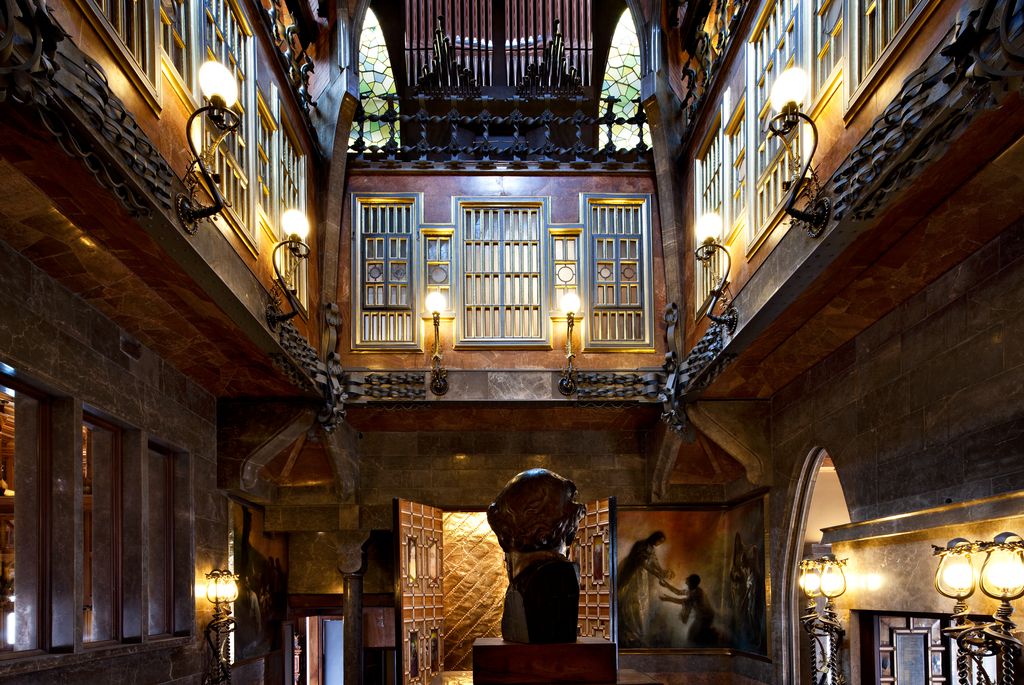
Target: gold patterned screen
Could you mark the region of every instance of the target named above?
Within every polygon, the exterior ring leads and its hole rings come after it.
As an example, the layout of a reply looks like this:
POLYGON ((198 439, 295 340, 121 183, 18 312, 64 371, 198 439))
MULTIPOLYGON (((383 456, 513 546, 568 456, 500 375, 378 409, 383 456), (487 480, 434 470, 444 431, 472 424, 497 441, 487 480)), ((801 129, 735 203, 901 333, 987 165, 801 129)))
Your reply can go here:
POLYGON ((508 584, 503 553, 487 521, 485 512, 445 512, 444 519, 444 604, 446 618, 445 649, 445 671, 467 671, 472 669, 472 643, 478 637, 500 637, 504 595, 508 584))
POLYGON ((443 535, 442 524, 443 510, 406 500, 396 500, 396 520, 400 583, 399 614, 401 618, 402 680, 404 685, 426 685, 443 669, 444 598, 442 584, 443 535))
POLYGON ((585 514, 571 551, 572 558, 580 564, 580 594, 578 634, 583 637, 594 637, 610 639, 613 634, 612 617, 612 589, 614 585, 611 544, 614 537, 612 528, 614 497, 588 503, 585 514))

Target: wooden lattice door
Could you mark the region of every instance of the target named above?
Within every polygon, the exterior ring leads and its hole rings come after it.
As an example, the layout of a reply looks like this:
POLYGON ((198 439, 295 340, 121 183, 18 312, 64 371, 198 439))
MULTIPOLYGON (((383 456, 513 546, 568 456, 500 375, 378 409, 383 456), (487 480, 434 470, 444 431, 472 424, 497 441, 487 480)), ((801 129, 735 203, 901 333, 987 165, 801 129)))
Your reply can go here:
POLYGON ((580 564, 580 595, 578 633, 580 637, 596 637, 611 640, 614 634, 614 567, 611 560, 615 558, 613 547, 614 543, 615 498, 613 497, 588 503, 575 540, 572 546, 572 558, 580 564))
POLYGON ((443 642, 444 602, 442 580, 443 540, 443 510, 406 500, 395 499, 396 566, 396 607, 400 621, 396 621, 398 635, 396 644, 400 646, 400 672, 403 685, 425 685, 443 670, 443 642))

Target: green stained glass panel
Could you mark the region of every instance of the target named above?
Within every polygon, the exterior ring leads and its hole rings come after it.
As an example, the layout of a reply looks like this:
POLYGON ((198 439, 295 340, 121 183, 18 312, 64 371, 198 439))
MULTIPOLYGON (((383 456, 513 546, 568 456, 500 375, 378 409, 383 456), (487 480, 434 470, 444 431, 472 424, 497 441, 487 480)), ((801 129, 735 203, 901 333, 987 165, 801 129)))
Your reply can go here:
MULTIPOLYGON (((397 93, 390 60, 382 29, 376 16, 371 9, 367 9, 360 40, 359 56, 360 94, 370 94, 363 102, 365 112, 369 115, 382 115, 388 110, 384 96, 397 93)), ((382 146, 388 141, 390 125, 382 122, 368 122, 364 123, 364 140, 367 146, 382 146)), ((358 135, 358 124, 354 124, 349 143, 354 143, 358 135)), ((399 141, 399 124, 395 121, 395 140, 399 141)))
MULTIPOLYGON (((637 104, 635 100, 639 95, 641 78, 640 65, 640 43, 630 14, 627 9, 621 15, 613 36, 602 88, 602 97, 616 97, 620 99, 612 108, 616 117, 629 118, 636 114, 637 104)), ((612 142, 619 148, 632 148, 640 142, 640 127, 634 124, 613 124, 612 129, 612 142)), ((604 146, 608 141, 607 128, 601 127, 599 145, 604 146)), ((649 133, 645 127, 643 132, 645 144, 650 145, 649 133)))

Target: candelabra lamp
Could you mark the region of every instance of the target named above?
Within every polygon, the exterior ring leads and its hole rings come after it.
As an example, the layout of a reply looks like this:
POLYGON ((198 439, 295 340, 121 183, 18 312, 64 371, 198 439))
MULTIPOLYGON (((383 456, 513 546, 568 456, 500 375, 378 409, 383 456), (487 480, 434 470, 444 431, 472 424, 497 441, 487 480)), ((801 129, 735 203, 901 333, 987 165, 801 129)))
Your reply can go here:
POLYGON ((206 574, 207 582, 206 594, 208 599, 214 606, 214 616, 205 629, 205 639, 211 652, 212 660, 210 667, 203 681, 204 685, 214 685, 229 684, 231 680, 231 656, 229 650, 229 635, 235 628, 235 620, 231 614, 230 604, 237 599, 238 593, 237 576, 228 570, 215 569, 206 574))
POLYGON ((806 608, 800 619, 801 625, 810 638, 810 652, 815 684, 845 685, 845 677, 842 671, 839 654, 845 631, 839 621, 834 600, 846 591, 846 581, 843 569, 847 560, 837 560, 832 554, 815 559, 801 560, 799 567, 800 572, 799 583, 807 598, 806 608), (824 609, 819 612, 818 597, 825 597, 824 609))
POLYGON ((727 248, 718 241, 722 230, 722 218, 716 213, 708 213, 701 216, 696 225, 696 238, 699 244, 694 253, 697 260, 707 269, 715 269, 715 254, 721 254, 723 263, 711 277, 718 281, 709 293, 711 299, 707 309, 707 316, 711 321, 722 324, 732 333, 736 328, 738 321, 738 312, 731 304, 727 291, 729 284, 728 278, 731 268, 731 257, 727 248), (714 314, 720 302, 722 306, 722 314, 714 314))
POLYGON ((176 198, 176 209, 179 220, 190 235, 195 235, 199 222, 220 212, 227 204, 219 188, 220 176, 214 169, 217 151, 221 143, 241 125, 241 117, 231 109, 238 100, 238 84, 230 70, 218 61, 209 60, 200 67, 198 75, 201 91, 209 104, 196 110, 188 119, 185 129, 186 136, 193 159, 183 181, 187 192, 178 194, 176 198), (205 115, 215 131, 208 145, 199 151, 196 144, 193 127, 196 120, 205 115), (198 198, 201 184, 213 201, 205 206, 198 198))
POLYGON ((789 193, 783 210, 797 222, 803 225, 808 235, 813 238, 820 237, 831 217, 831 201, 822 195, 816 173, 810 168, 818 143, 818 132, 814 121, 800 110, 800 104, 809 90, 809 80, 806 72, 796 67, 791 67, 780 74, 773 85, 770 95, 771 104, 778 113, 768 124, 770 135, 778 136, 787 151, 787 158, 793 162, 794 177, 783 184, 783 189, 789 193), (802 165, 787 137, 802 121, 810 128, 813 144, 802 165), (805 209, 795 209, 795 204, 806 187, 808 199, 805 209))
POLYGON ((558 390, 564 396, 568 397, 575 393, 577 388, 576 370, 574 366, 575 355, 572 344, 575 316, 580 307, 581 303, 579 296, 574 292, 568 292, 560 299, 560 307, 566 317, 567 328, 565 349, 566 353, 566 364, 558 384, 558 390))
POLYGON ((426 307, 432 314, 434 337, 433 351, 431 359, 431 378, 429 387, 432 393, 437 396, 444 396, 449 391, 449 383, 447 377, 447 371, 444 367, 440 345, 440 313, 448 307, 444 294, 436 290, 430 292, 426 298, 426 307))
POLYGON ((991 541, 969 541, 964 538, 954 538, 944 547, 934 547, 933 554, 940 557, 934 580, 935 589, 942 595, 955 600, 950 627, 942 631, 956 641, 958 649, 956 662, 957 676, 961 683, 975 682, 990 685, 1012 685, 1018 682, 1016 672, 1023 643, 1013 635, 1016 627, 1011 618, 1013 610, 1011 602, 1024 596, 1024 540, 1016 533, 1002 532, 991 541), (967 601, 979 587, 984 595, 1001 602, 994 616, 971 613, 967 601), (986 660, 995 659, 995 674, 986 671, 986 660), (975 560, 983 557, 980 572, 975 570, 975 560))
POLYGON ((299 209, 289 209, 282 214, 281 222, 284 233, 288 236, 287 240, 277 243, 272 254, 272 260, 278 287, 285 297, 290 308, 289 312, 278 312, 275 306, 271 306, 267 313, 268 324, 273 331, 279 324, 295 317, 299 312, 301 306, 296 295, 297 288, 295 278, 301 262, 309 257, 310 248, 305 241, 310 231, 308 219, 299 209))

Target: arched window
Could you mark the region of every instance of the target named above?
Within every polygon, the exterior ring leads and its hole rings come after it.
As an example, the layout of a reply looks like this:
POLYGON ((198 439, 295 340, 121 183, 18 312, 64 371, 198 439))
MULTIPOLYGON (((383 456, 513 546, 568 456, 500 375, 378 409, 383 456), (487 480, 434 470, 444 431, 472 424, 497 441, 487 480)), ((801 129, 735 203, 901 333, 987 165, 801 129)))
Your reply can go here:
MULTIPOLYGON (((610 47, 601 93, 601 98, 616 97, 618 101, 613 108, 614 116, 627 119, 635 115, 637 108, 636 100, 640 95, 641 72, 639 39, 628 8, 622 14, 617 24, 610 47)), ((640 141, 640 127, 634 124, 615 124, 612 128, 612 142, 619 148, 634 148, 640 141)), ((600 130, 599 145, 604 146, 608 141, 607 129, 602 126, 600 130)), ((644 142, 650 146, 649 133, 644 129, 644 142)), ((605 106, 603 102, 599 113, 603 115, 605 106)))
MULTIPOLYGON (((362 30, 360 35, 359 54, 359 72, 360 80, 359 89, 366 115, 382 115, 388 110, 385 96, 397 93, 391 64, 382 28, 373 11, 367 8, 362 30)), ((383 146, 388 140, 390 128, 386 123, 366 121, 364 127, 364 140, 367 146, 383 146)), ((358 135, 358 123, 354 124, 350 142, 355 142, 358 135)), ((398 122, 395 121, 395 138, 398 142, 398 122)))

